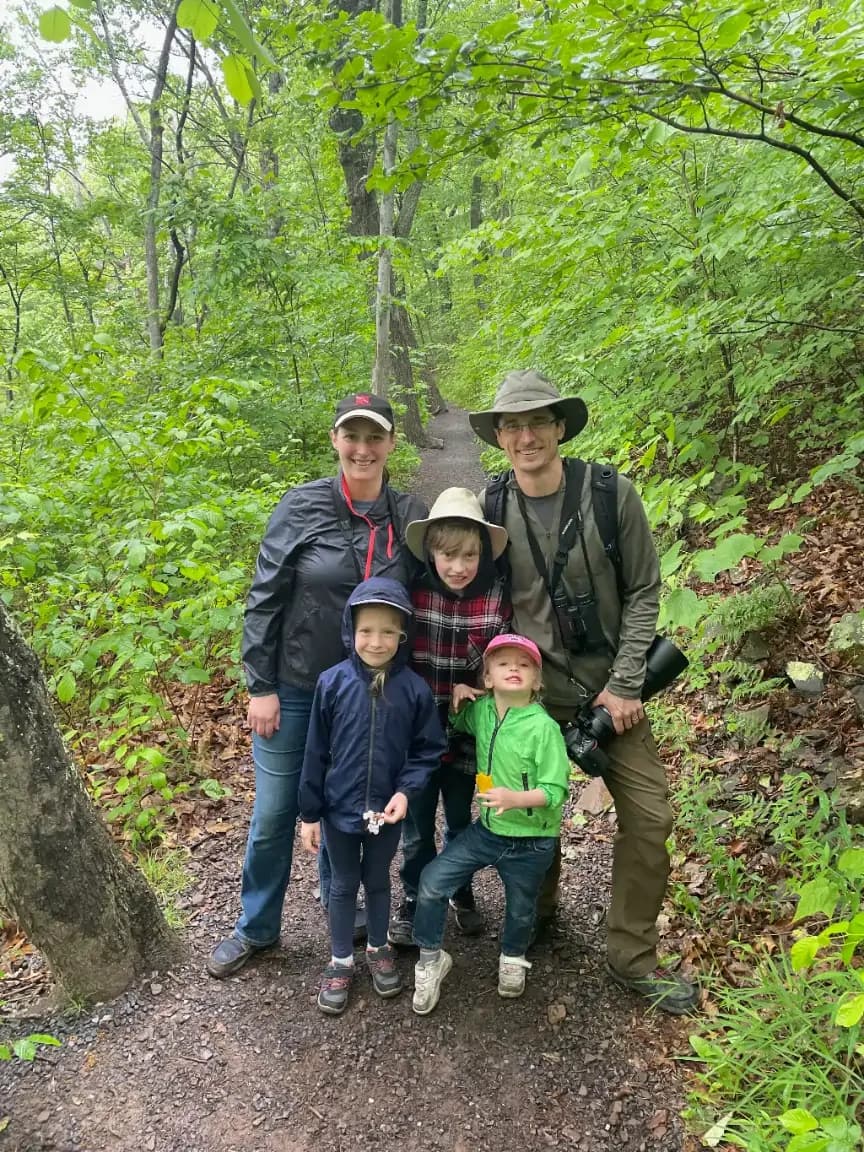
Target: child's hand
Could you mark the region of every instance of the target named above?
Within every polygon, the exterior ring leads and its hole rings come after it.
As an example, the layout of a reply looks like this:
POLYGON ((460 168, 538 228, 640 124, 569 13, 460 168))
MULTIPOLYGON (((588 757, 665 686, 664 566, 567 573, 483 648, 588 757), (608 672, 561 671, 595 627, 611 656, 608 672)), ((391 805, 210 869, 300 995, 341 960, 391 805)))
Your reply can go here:
POLYGON ((520 793, 504 787, 496 786, 478 795, 478 804, 485 809, 493 809, 495 815, 500 815, 507 810, 520 806, 518 802, 522 798, 520 793))
POLYGON ((321 842, 320 827, 320 822, 309 823, 301 822, 300 834, 302 846, 309 852, 317 852, 321 842))
POLYGON ((451 707, 453 712, 458 713, 466 701, 473 701, 485 695, 485 691, 465 684, 458 684, 454 686, 451 701, 451 707))
POLYGON ((398 792, 393 795, 381 814, 381 817, 384 823, 391 824, 397 823, 404 819, 407 814, 408 806, 407 796, 403 792, 398 792))

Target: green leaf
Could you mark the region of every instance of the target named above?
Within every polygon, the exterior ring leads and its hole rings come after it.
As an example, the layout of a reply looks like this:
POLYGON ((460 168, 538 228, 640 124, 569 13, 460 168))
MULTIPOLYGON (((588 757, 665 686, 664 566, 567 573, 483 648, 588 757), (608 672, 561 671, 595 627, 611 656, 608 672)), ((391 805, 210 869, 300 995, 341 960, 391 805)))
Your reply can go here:
POLYGON ((207 41, 212 35, 218 25, 218 12, 212 0, 182 0, 177 12, 177 23, 179 27, 187 29, 200 41, 207 41))
POLYGON ((819 1121, 808 1110, 801 1108, 796 1108, 786 1112, 779 1117, 780 1124, 792 1134, 796 1134, 813 1131, 819 1128, 819 1121))
POLYGON ((843 852, 840 856, 837 863, 838 870, 851 879, 859 879, 864 877, 864 848, 851 848, 843 852))
POLYGON ((745 29, 749 26, 751 17, 747 11, 738 11, 724 20, 718 25, 714 38, 714 48, 727 49, 737 43, 745 29))
POLYGON ((818 937, 809 935, 793 943, 790 953, 793 970, 797 972, 808 967, 813 963, 820 949, 820 941, 818 937))
POLYGON ((834 912, 840 895, 839 890, 836 885, 824 878, 818 878, 802 886, 799 895, 799 902, 793 919, 797 920, 821 913, 830 919, 834 912))
POLYGON ((63 675, 57 685, 56 692, 58 699, 61 703, 67 703, 73 699, 77 690, 77 686, 75 678, 71 672, 67 670, 63 675))
POLYGON ((248 76, 248 67, 243 57, 233 55, 223 59, 221 63, 223 74, 227 88, 232 97, 242 106, 248 105, 253 98, 254 92, 248 76))
POLYGON ((707 611, 707 606, 696 594, 691 588, 679 588, 672 591, 665 599, 662 606, 662 614, 663 627, 673 631, 681 628, 692 631, 707 611))
POLYGON ((840 1001, 835 1012, 834 1023, 839 1026, 848 1028, 857 1025, 864 1015, 864 993, 850 996, 840 1001))
POLYGON ((67 40, 71 34, 71 22, 68 13, 60 7, 54 7, 39 14, 39 28, 41 36, 46 40, 58 43, 67 40))
POLYGON ((40 1034, 32 1034, 27 1038, 35 1043, 42 1046, 48 1046, 57 1047, 61 1046, 61 1041, 57 1038, 48 1034, 40 1034))
POLYGON ((755 536, 746 534, 733 534, 725 539, 713 549, 698 552, 694 558, 694 567, 701 578, 706 582, 712 582, 720 572, 736 567, 745 556, 753 556, 759 551, 760 543, 755 536))
POLYGON ((121 776, 115 781, 114 790, 117 795, 124 795, 129 790, 131 783, 129 777, 121 776))
POLYGON ((277 65, 271 54, 260 43, 254 36, 234 0, 220 0, 221 5, 227 14, 232 32, 240 44, 249 55, 257 58, 275 69, 277 65))
POLYGON ((789 493, 782 493, 769 503, 766 510, 772 511, 777 510, 785 506, 785 505, 789 500, 789 493))
POLYGON ((827 1152, 829 1145, 829 1139, 821 1135, 817 1132, 805 1132, 792 1137, 786 1148, 786 1152, 827 1152))

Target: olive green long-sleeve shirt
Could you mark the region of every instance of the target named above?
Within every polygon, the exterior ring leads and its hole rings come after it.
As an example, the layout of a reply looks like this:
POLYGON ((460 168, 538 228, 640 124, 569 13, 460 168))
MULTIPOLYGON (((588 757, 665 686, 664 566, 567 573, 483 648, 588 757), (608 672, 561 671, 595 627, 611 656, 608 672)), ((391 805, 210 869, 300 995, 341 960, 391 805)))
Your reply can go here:
MULTIPOLYGON (((606 555, 594 514, 590 466, 585 472, 581 502, 586 545, 602 628, 609 644, 610 652, 572 655, 565 650, 550 599, 534 563, 517 498, 515 479, 509 482, 505 505, 505 526, 510 536, 509 555, 512 577, 513 630, 534 640, 543 655, 544 702, 553 707, 574 707, 606 687, 619 697, 638 698, 644 681, 646 652, 654 637, 659 609, 660 574, 658 557, 642 502, 631 482, 623 474, 618 477, 618 544, 622 560, 623 604, 619 597, 614 566, 606 555)), ((565 486, 563 477, 548 530, 532 508, 530 499, 524 500, 533 531, 550 570, 556 549, 565 486)), ((591 592, 582 549, 577 539, 560 580, 570 596, 591 592)))

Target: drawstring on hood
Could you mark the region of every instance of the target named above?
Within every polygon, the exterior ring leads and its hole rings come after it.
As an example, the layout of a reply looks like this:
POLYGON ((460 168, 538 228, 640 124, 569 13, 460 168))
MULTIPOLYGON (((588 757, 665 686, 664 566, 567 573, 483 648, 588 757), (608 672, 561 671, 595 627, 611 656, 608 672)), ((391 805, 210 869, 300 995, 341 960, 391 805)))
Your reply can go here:
MULTIPOLYGON (((368 525, 370 532, 364 571, 364 581, 369 579, 373 564, 376 536, 378 528, 368 516, 356 510, 344 474, 341 474, 341 489, 343 497, 352 515, 361 519, 368 525)), ((392 559, 393 554, 394 536, 392 518, 387 523, 387 559, 392 559)))

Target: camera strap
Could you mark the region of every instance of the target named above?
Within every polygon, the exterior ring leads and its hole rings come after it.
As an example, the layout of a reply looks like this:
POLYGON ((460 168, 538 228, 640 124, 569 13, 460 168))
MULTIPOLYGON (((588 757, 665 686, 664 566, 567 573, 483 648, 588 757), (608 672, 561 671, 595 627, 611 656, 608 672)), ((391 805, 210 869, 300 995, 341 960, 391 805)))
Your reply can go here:
POLYGON ((568 556, 578 536, 582 541, 583 552, 593 593, 593 579, 584 543, 581 497, 586 468, 585 462, 579 459, 565 459, 563 463, 565 478, 565 490, 559 523, 557 544, 550 571, 547 567, 546 560, 532 528, 524 496, 520 488, 516 488, 517 502, 525 525, 526 535, 537 572, 544 584, 550 597, 554 597, 555 590, 567 563, 568 556))

